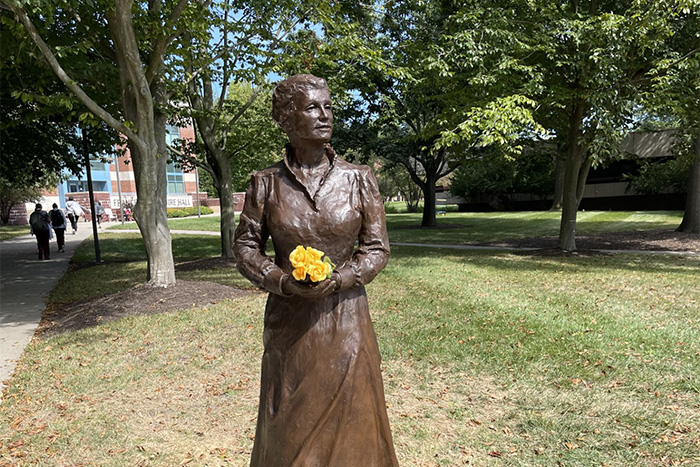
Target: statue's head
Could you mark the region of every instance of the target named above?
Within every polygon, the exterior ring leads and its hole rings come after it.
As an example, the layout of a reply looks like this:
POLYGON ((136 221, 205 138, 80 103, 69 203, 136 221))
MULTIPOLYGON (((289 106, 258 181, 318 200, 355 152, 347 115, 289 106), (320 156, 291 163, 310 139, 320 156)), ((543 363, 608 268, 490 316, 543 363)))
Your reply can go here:
POLYGON ((290 117, 297 108, 297 100, 300 94, 306 93, 310 90, 328 90, 328 86, 325 79, 309 74, 298 74, 290 77, 278 83, 273 93, 272 102, 272 118, 287 132, 287 123, 290 117))

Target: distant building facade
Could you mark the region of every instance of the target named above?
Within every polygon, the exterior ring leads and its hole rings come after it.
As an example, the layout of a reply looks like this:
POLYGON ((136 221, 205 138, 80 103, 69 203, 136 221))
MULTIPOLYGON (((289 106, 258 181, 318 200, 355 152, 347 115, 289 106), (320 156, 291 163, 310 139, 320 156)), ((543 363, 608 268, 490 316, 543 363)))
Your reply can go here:
POLYGON ((645 160, 654 163, 664 162, 672 158, 672 149, 675 142, 675 130, 659 131, 637 132, 630 133, 620 144, 621 151, 629 156, 611 162, 604 167, 597 167, 589 172, 584 193, 581 204, 581 209, 600 210, 683 210, 685 203, 685 195, 668 191, 653 195, 642 195, 629 188, 629 183, 626 176, 639 174, 639 160, 645 160))
MULTIPOLYGON (((629 188, 629 182, 625 177, 638 174, 640 160, 663 162, 673 157, 672 148, 675 140, 673 129, 662 131, 640 132, 630 133, 620 144, 621 151, 629 156, 611 162, 603 167, 592 168, 588 175, 580 209, 595 210, 684 210, 685 195, 670 191, 653 195, 642 195, 629 188)), ((458 204, 462 210, 475 210, 482 211, 499 209, 487 202, 477 203, 467 203, 464 199, 452 196, 449 191, 449 187, 437 187, 437 205, 458 204)), ((513 195, 515 210, 548 210, 552 203, 551 197, 543 199, 527 193, 513 195)))
MULTIPOLYGON (((95 202, 100 201, 103 207, 110 210, 117 219, 121 219, 122 208, 133 208, 137 198, 135 178, 129 150, 126 148, 126 153, 118 159, 118 166, 114 156, 92 160, 90 164, 91 177, 95 202)), ((169 162, 167 166, 167 208, 175 208, 196 206, 198 193, 201 205, 208 205, 208 195, 198 191, 198 180, 196 171, 187 172, 169 162)), ((63 210, 69 197, 73 197, 83 208, 90 209, 87 174, 84 169, 78 176, 65 172, 65 179, 53 190, 46 191, 41 202, 48 211, 54 202, 63 210)), ((166 128, 166 142, 172 145, 176 139, 194 140, 194 128, 169 125, 166 128)), ((28 224, 28 216, 34 209, 34 203, 27 203, 26 205, 16 206, 13 210, 10 223, 24 225, 28 224)), ((218 206, 218 202, 212 202, 213 206, 218 206)))

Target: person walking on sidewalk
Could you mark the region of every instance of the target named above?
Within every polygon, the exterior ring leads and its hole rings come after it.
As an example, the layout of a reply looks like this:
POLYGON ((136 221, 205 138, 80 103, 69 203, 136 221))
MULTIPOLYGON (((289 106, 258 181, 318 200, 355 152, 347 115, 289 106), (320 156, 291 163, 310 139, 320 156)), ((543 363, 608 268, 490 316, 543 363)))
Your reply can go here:
POLYGON ((105 211, 100 201, 98 200, 94 206, 95 210, 95 217, 98 227, 101 227, 101 224, 102 218, 105 213, 105 211))
POLYGON ((73 235, 75 235, 77 231, 78 227, 78 221, 80 217, 84 212, 82 208, 78 202, 74 201, 73 197, 69 195, 68 201, 66 204, 66 212, 71 225, 73 231, 73 235))
POLYGON ((66 223, 66 218, 63 212, 58 207, 56 203, 53 203, 53 209, 49 212, 53 229, 56 235, 57 244, 59 252, 64 252, 66 223))
POLYGON ((30 216, 30 233, 36 236, 38 248, 38 259, 50 259, 50 252, 49 241, 51 237, 51 221, 47 212, 42 209, 42 205, 37 203, 34 211, 30 216))

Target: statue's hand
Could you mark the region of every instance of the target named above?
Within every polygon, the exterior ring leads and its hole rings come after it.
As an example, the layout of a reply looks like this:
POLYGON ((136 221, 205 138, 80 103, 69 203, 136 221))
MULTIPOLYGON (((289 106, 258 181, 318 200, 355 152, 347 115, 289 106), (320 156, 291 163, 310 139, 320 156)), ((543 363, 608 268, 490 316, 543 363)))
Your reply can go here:
POLYGON ((287 279, 283 284, 283 291, 287 294, 295 295, 311 299, 324 297, 333 293, 336 289, 338 285, 335 279, 326 279, 320 282, 314 283, 305 283, 299 282, 290 276, 287 279))

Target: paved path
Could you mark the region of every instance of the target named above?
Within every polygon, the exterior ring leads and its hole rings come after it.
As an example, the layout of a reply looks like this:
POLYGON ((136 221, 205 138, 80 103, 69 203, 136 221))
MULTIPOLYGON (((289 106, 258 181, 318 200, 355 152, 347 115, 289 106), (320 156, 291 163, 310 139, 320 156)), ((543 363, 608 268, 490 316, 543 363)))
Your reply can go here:
POLYGON ((70 260, 77 246, 88 237, 92 236, 92 223, 80 221, 78 233, 72 236, 69 228, 66 237, 65 252, 58 253, 55 238, 50 241, 51 249, 51 260, 38 260, 38 252, 36 238, 28 234, 8 240, 0 242, 0 398, 6 382, 14 371, 17 361, 32 338, 46 306, 46 300, 50 292, 67 269, 70 260))

